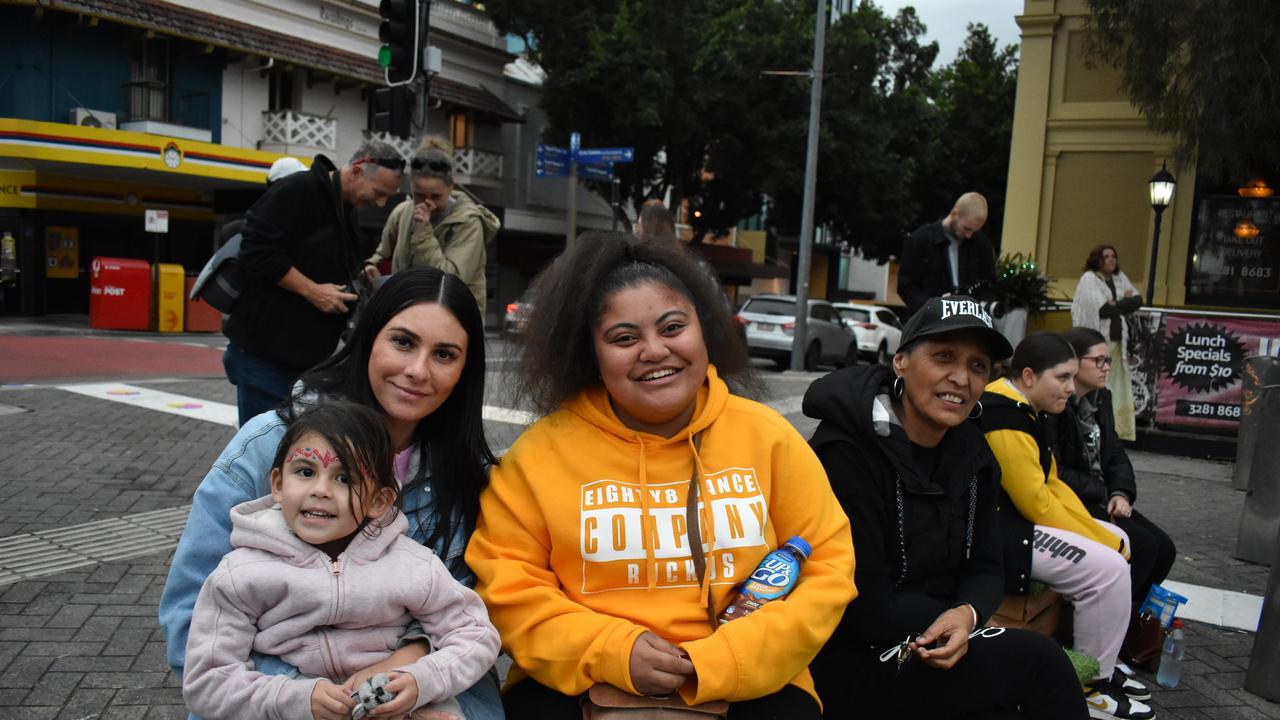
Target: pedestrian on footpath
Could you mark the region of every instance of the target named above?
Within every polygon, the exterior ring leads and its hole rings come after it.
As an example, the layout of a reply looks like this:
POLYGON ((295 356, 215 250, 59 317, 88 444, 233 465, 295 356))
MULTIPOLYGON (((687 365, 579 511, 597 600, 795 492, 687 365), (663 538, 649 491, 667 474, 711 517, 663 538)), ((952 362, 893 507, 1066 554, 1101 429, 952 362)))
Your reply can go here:
POLYGON ((807 666, 853 596, 853 553, 847 519, 832 494, 821 465, 801 436, 778 412, 731 393, 728 384, 748 371, 749 362, 718 291, 686 251, 670 243, 648 243, 620 233, 586 233, 535 281, 527 337, 521 347, 520 378, 532 405, 547 413, 514 443, 482 497, 480 521, 467 554, 490 613, 514 662, 505 699, 510 717, 543 720, 580 720, 591 697, 607 692, 638 705, 648 696, 670 696, 694 706, 714 702, 734 720, 773 718, 818 719, 820 711, 807 666), (790 595, 756 612, 720 625, 718 618, 763 557, 797 534, 813 548, 790 595))
MULTIPOLYGON (((289 421, 304 409, 336 397, 354 401, 378 412, 384 418, 396 453, 393 470, 401 489, 409 537, 434 551, 456 579, 471 588, 475 578, 462 558, 478 512, 480 490, 487 484, 487 468, 496 462, 484 435, 482 420, 485 372, 484 334, 474 299, 459 278, 425 266, 398 273, 373 294, 344 348, 304 375, 290 405, 258 415, 239 430, 197 488, 160 602, 159 619, 166 638, 168 662, 180 678, 183 673, 191 615, 200 587, 231 548, 231 511, 236 505, 268 494, 271 464, 289 421)), ((457 697, 468 720, 503 718, 495 671, 457 697)), ((390 661, 401 665, 413 662, 431 650, 426 639, 408 632, 390 661)), ((254 669, 268 675, 290 674, 296 669, 278 657, 253 654, 254 669)), ((348 679, 365 679, 373 674, 367 668, 348 679)))
POLYGON ((1150 690, 1118 669, 1116 661, 1130 621, 1131 584, 1128 563, 1130 551, 1128 535, 1114 524, 1093 518, 1072 490, 1060 478, 1041 415, 1061 413, 1072 395, 1079 363, 1070 343, 1057 333, 1043 331, 1024 337, 1013 354, 1009 377, 990 382, 981 400, 985 409, 979 420, 994 455, 1001 465, 1003 497, 998 514, 1006 534, 1005 566, 1008 592, 1027 594, 1031 580, 1041 581, 1074 605, 1073 649, 1099 660, 1100 674, 1086 683, 1084 690, 1092 718, 1153 719, 1154 711, 1139 700, 1150 699, 1150 690))
POLYGON ((432 136, 425 139, 410 161, 412 197, 398 204, 389 215, 376 251, 364 261, 364 278, 372 284, 381 275, 378 264, 389 259, 392 274, 408 267, 425 265, 439 268, 461 277, 473 294, 483 317, 486 301, 486 269, 487 247, 500 229, 500 220, 468 191, 455 183, 451 146, 441 138, 432 136))
POLYGON ((380 714, 399 716, 412 712, 415 720, 461 720, 461 709, 454 697, 478 681, 496 661, 500 642, 478 595, 455 580, 436 555, 404 534, 408 524, 400 510, 400 490, 392 469, 393 448, 382 415, 360 404, 331 400, 302 412, 290 425, 277 450, 270 473, 271 494, 236 506, 231 512, 233 549, 206 580, 195 605, 188 641, 182 694, 191 710, 207 720, 292 717, 305 707, 316 720, 350 719, 359 687, 345 678, 364 667, 376 667, 390 677, 383 687, 392 696, 379 706, 380 714), (431 642, 432 652, 407 665, 384 663, 402 634, 406 617, 415 620, 431 642), (264 675, 245 663, 251 652, 273 655, 297 667, 302 676, 264 675))
POLYGON ((333 353, 347 324, 348 305, 357 299, 350 286, 370 248, 359 239, 357 208, 383 205, 401 184, 404 159, 387 143, 370 140, 361 145, 348 163, 339 169, 324 155, 316 155, 309 171, 289 175, 272 184, 246 213, 239 257, 246 276, 245 286, 222 330, 229 340, 223 359, 229 381, 237 388, 238 424, 242 426, 255 416, 282 403, 299 375, 333 353))
POLYGON ((966 296, 930 300, 907 323, 891 367, 876 365, 846 368, 816 380, 804 395, 804 413, 821 421, 810 442, 827 472, 836 496, 850 518, 857 558, 854 580, 860 592, 811 666, 826 718, 893 717, 931 697, 928 716, 1075 719, 1089 716, 1077 677, 1065 653, 1052 639, 1031 631, 983 627, 1004 598, 1003 539, 996 517, 1000 486, 1000 469, 973 417, 984 411, 979 401, 994 361, 1009 357, 1013 349, 978 303, 966 296))
MULTIPOLYGON (((947 215, 939 221, 920 227, 905 240, 900 258, 897 291, 913 315, 931 298, 960 293, 968 295, 989 291, 986 287, 995 281, 995 258, 990 240, 980 231, 987 221, 988 207, 985 197, 976 192, 967 192, 959 197, 947 215)), ((982 299, 999 299, 983 295, 982 299)))
POLYGON ((1078 282, 1072 301, 1071 313, 1073 326, 1092 328, 1105 336, 1110 346, 1109 353, 1114 359, 1107 386, 1111 393, 1117 435, 1121 440, 1136 440, 1135 403, 1127 360, 1129 324, 1142 304, 1142 298, 1126 274, 1120 269, 1117 252, 1113 246, 1103 244, 1094 247, 1087 257, 1084 272, 1078 282))

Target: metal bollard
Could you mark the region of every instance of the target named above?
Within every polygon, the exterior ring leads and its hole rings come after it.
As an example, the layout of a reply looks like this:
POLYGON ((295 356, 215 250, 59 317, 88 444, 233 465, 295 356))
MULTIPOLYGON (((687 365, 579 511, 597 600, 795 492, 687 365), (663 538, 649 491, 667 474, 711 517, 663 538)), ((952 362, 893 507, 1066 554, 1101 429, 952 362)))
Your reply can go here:
POLYGON ((1272 560, 1267 591, 1264 599, 1258 631, 1255 637, 1252 653, 1244 684, 1245 690, 1273 702, 1280 702, 1280 537, 1273 539, 1277 554, 1272 560))
POLYGON ((1248 490, 1258 434, 1257 429, 1259 424, 1253 416, 1261 386, 1280 384, 1280 358, 1263 355, 1247 357, 1244 362, 1241 411, 1241 417, 1237 439, 1237 453, 1233 479, 1233 488, 1237 490, 1248 490))
POLYGON ((1251 421, 1255 424, 1258 441, 1254 443, 1250 472, 1250 480, 1238 532, 1236 558, 1263 565, 1271 564, 1276 548, 1277 534, 1280 529, 1280 443, 1273 440, 1280 436, 1280 384, 1259 386, 1251 410, 1251 421))

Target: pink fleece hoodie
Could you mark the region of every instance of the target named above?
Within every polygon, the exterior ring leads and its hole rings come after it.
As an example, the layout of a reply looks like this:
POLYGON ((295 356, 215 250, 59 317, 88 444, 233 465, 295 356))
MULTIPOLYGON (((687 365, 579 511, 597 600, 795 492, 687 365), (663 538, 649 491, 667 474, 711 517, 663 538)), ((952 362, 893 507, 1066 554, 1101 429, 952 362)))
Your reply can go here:
POLYGON ((401 512, 374 537, 359 532, 336 561, 291 533, 277 504, 268 496, 236 506, 231 512, 233 549, 205 582, 196 603, 188 640, 183 692, 190 711, 205 719, 254 717, 311 720, 310 697, 318 677, 340 682, 354 672, 388 657, 411 619, 417 620, 431 641, 432 653, 401 669, 414 675, 419 690, 415 707, 453 697, 476 683, 495 661, 501 642, 477 594, 456 581, 432 551, 404 535, 408 523, 401 512), (250 652, 279 656, 309 678, 264 675, 254 670, 250 652))

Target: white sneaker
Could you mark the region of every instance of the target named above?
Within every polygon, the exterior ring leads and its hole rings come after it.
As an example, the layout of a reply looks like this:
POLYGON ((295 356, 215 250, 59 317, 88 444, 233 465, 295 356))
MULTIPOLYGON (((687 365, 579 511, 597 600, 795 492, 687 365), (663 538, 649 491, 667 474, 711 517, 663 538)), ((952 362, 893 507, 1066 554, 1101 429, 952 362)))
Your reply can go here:
POLYGON ((1149 700, 1151 697, 1151 691, 1142 683, 1125 674, 1118 664, 1113 673, 1111 680, 1111 685, 1121 689, 1130 698, 1136 700, 1149 700))
POLYGON ((1132 668, 1122 661, 1117 660, 1114 666, 1118 669, 1128 678, 1133 678, 1136 676, 1136 672, 1132 668))
POLYGON ((1106 720, 1152 720, 1156 714, 1148 705, 1127 696, 1124 692, 1107 681, 1098 680, 1084 688, 1090 717, 1106 720))

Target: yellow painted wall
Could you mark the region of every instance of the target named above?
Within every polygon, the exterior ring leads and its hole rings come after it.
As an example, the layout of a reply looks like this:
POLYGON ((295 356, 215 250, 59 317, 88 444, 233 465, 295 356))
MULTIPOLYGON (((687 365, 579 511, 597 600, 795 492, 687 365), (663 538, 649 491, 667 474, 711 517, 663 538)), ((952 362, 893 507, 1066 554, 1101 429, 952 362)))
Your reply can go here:
MULTIPOLYGON (((1147 180, 1171 154, 1171 139, 1151 132, 1120 86, 1118 72, 1086 56, 1088 8, 1083 0, 1024 0, 1023 12, 1017 19, 1021 33, 1021 50, 1003 231, 1003 252, 1026 252, 1042 265, 1059 297, 1072 294, 1089 249, 1102 242, 1116 246, 1126 275, 1145 293, 1154 219, 1148 198, 1147 180)), ((1194 169, 1171 168, 1178 177, 1178 188, 1171 206, 1164 213, 1155 280, 1156 304, 1182 305, 1186 296, 1185 279, 1195 177, 1194 169)))

